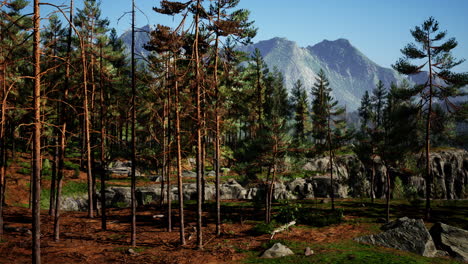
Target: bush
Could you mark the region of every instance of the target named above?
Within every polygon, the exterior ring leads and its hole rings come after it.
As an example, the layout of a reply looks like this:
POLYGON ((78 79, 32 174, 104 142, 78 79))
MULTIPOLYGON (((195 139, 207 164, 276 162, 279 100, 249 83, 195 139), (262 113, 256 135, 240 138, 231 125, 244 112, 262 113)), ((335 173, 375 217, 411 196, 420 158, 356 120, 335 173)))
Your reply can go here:
POLYGON ((78 170, 80 169, 80 165, 69 161, 64 161, 64 165, 65 169, 74 170, 78 169, 78 170))
POLYGON ((318 227, 322 227, 340 223, 343 221, 344 217, 344 213, 343 209, 339 208, 334 211, 322 212, 313 212, 309 211, 302 214, 301 214, 299 219, 298 220, 299 223, 311 226, 318 227))
POLYGON ((274 229, 278 227, 278 224, 273 220, 268 224, 264 223, 260 223, 254 226, 252 230, 252 233, 255 235, 271 234, 272 233, 274 229))
POLYGON ((20 168, 17 172, 21 174, 27 175, 31 174, 31 170, 28 168, 20 168))
POLYGON ((278 222, 283 223, 288 223, 292 221, 297 220, 300 218, 301 214, 303 214, 304 210, 302 210, 302 205, 298 203, 294 203, 287 201, 283 202, 281 202, 281 205, 278 210, 278 213, 275 218, 278 222))
POLYGON ((43 160, 42 169, 45 170, 49 170, 53 167, 51 167, 51 164, 49 160, 50 159, 45 159, 43 160))

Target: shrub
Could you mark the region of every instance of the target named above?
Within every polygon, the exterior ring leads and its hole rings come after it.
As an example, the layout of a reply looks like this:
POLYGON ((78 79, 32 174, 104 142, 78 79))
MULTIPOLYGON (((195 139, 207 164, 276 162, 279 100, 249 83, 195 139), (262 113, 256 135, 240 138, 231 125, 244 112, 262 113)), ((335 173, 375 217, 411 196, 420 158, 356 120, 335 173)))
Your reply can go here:
POLYGON ((309 211, 302 214, 301 214, 299 219, 298 220, 299 223, 308 225, 316 227, 322 227, 340 223, 343 221, 344 217, 344 210, 339 208, 334 211, 319 212, 315 212, 309 211))
POLYGON ((279 226, 278 225, 274 220, 268 224, 264 223, 260 223, 254 226, 252 230, 253 234, 256 235, 271 234, 272 231, 279 226))
POLYGON ((302 205, 298 203, 292 203, 288 201, 284 201, 286 202, 281 202, 281 205, 278 210, 278 213, 275 218, 278 222, 283 223, 288 223, 292 221, 297 220, 299 219, 304 210, 302 210, 302 205))
POLYGON ((28 168, 20 168, 17 172, 21 174, 27 175, 31 174, 31 170, 28 168))
POLYGON ((64 165, 65 169, 74 170, 78 169, 78 170, 80 169, 80 165, 69 161, 64 161, 64 165))

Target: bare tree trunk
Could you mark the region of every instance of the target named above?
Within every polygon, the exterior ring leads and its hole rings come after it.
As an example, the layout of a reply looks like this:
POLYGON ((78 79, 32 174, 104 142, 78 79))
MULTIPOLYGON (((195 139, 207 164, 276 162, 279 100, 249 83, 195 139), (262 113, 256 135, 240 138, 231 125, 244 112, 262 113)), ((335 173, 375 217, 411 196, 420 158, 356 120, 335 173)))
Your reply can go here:
POLYGON ((161 195, 160 206, 162 207, 165 201, 165 180, 166 174, 167 154, 167 145, 166 141, 167 139, 166 135, 167 133, 166 126, 167 106, 166 99, 164 102, 163 109, 162 126, 163 130, 162 141, 162 145, 163 157, 161 175, 161 195))
MULTIPOLYGON (((428 51, 429 73, 429 102, 427 114, 426 127, 425 143, 426 165, 425 171, 426 181, 426 205, 425 214, 426 220, 429 220, 431 216, 431 189, 432 183, 430 157, 430 133, 431 127, 432 105, 433 88, 432 65, 432 60, 431 45, 428 44, 427 51, 428 51)), ((430 43, 430 39, 428 39, 428 43, 430 43)))
POLYGON ((33 94, 34 122, 33 153, 33 170, 32 174, 33 178, 32 184, 33 194, 32 233, 32 264, 41 264, 40 238, 41 226, 40 213, 40 206, 41 186, 40 187, 41 174, 41 121, 40 117, 41 113, 41 81, 40 52, 40 13, 39 0, 34 0, 34 14, 33 18, 34 26, 34 43, 33 47, 34 49, 34 90, 33 94))
POLYGON ((196 129, 196 139, 197 143, 196 150, 196 159, 197 181, 197 247, 201 250, 203 246, 202 233, 202 189, 202 155, 202 124, 201 101, 200 67, 199 62, 199 44, 198 40, 199 36, 199 32, 200 4, 200 0, 197 0, 195 20, 195 40, 194 44, 195 64, 195 71, 196 93, 196 120, 197 124, 196 129))
POLYGON ((6 165, 7 167, 6 160, 7 162, 6 155, 6 140, 5 134, 6 112, 7 95, 6 78, 6 64, 3 60, 1 72, 2 76, 0 79, 2 82, 1 86, 2 88, 2 102, 1 109, 0 132, 0 146, 1 144, 0 155, 1 155, 0 159, 0 240, 2 239, 3 233, 3 228, 4 224, 3 213, 4 195, 6 187, 6 178, 5 180, 6 172, 6 165))
POLYGON ((375 173, 375 163, 372 157, 372 164, 371 181, 371 191, 370 196, 371 194, 371 201, 373 205, 374 203, 374 195, 375 197, 374 189, 375 173))
POLYGON ((185 238, 184 221, 184 203, 183 190, 182 167, 181 145, 180 124, 180 117, 179 98, 180 94, 178 86, 177 65, 177 61, 174 57, 174 66, 175 88, 175 126, 177 154, 177 168, 178 190, 179 209, 180 231, 180 241, 182 245, 186 244, 185 238))
POLYGON ((106 177, 106 169, 105 171, 106 165, 105 141, 106 129, 106 118, 105 114, 106 114, 104 101, 105 89, 103 82, 103 50, 102 52, 103 46, 103 42, 100 45, 100 118, 101 134, 100 141, 101 155, 100 159, 101 165, 101 226, 102 230, 107 230, 107 223, 106 204, 106 200, 105 191, 106 187, 105 183, 106 177))
MULTIPOLYGON (((221 120, 219 111, 220 103, 220 99, 218 83, 218 78, 219 48, 219 31, 216 32, 215 49, 214 75, 215 97, 215 125, 214 156, 215 181, 216 197, 216 233, 218 236, 221 235, 221 210, 220 187, 220 124, 221 120)), ((220 21, 220 6, 218 2, 217 16, 217 20, 220 21)))
POLYGON ((386 216, 387 224, 390 220, 390 192, 391 194, 390 187, 391 189, 390 180, 390 175, 388 167, 387 166, 386 173, 387 188, 386 193, 386 216))
POLYGON ((327 135, 329 147, 329 153, 330 173, 330 188, 331 204, 333 212, 335 210, 334 197, 334 187, 333 168, 333 155, 332 151, 331 132, 331 126, 330 121, 331 123, 330 113, 328 113, 328 121, 327 125, 328 127, 327 131, 327 135))
POLYGON ((136 1, 132 0, 132 35, 131 56, 132 88, 132 149, 131 188, 131 205, 132 211, 131 216, 132 220, 131 229, 131 244, 134 248, 136 245, 136 201, 135 197, 136 185, 136 133, 135 129, 136 117, 136 105, 135 101, 136 93, 135 58, 135 2, 136 1))
MULTIPOLYGON (((65 87, 63 96, 62 100, 62 104, 60 118, 61 127, 60 140, 59 138, 60 143, 58 159, 57 182, 57 189, 55 205, 54 230, 54 240, 59 242, 60 236, 60 209, 62 185, 63 178, 64 172, 64 163, 66 147, 66 137, 67 121, 65 107, 68 100, 68 94, 70 83, 70 72, 71 56, 72 28, 71 23, 69 26, 67 40, 67 49, 66 66, 65 87)), ((69 22, 73 21, 73 0, 70 0, 70 11, 69 22)))
POLYGON ((167 187, 166 191, 167 201, 167 228, 168 232, 172 232, 172 207, 171 184, 171 166, 172 158, 171 125, 172 127, 171 120, 171 115, 170 115, 172 107, 172 98, 171 89, 168 89, 168 94, 167 103, 168 101, 167 110, 167 148, 166 146, 167 151, 166 158, 167 158, 166 162, 167 166, 166 170, 167 178, 166 176, 167 187))

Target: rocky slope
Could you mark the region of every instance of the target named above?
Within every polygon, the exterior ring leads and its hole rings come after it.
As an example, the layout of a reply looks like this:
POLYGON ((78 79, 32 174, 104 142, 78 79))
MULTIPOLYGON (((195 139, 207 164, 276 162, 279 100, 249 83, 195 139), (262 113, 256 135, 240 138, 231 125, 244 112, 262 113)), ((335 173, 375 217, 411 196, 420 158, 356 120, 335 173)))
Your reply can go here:
POLYGON ((269 40, 261 41, 255 44, 240 48, 242 50, 248 53, 253 52, 256 48, 259 49, 270 69, 277 68, 283 73, 285 80, 286 88, 291 89, 296 81, 300 79, 309 91, 315 81, 316 76, 319 70, 323 69, 329 79, 333 92, 335 98, 350 111, 356 110, 360 103, 361 98, 365 91, 370 91, 375 88, 377 82, 381 79, 388 88, 392 82, 397 84, 405 78, 398 74, 393 70, 379 66, 368 58, 346 39, 338 39, 334 41, 325 40, 315 45, 304 48, 298 46, 295 42, 282 38, 274 38, 269 40))
MULTIPOLYGON (((441 199, 464 199, 468 197, 468 151, 452 149, 434 152, 431 157, 434 182, 432 190, 432 198, 441 199)), ((318 158, 309 160, 302 168, 315 176, 304 178, 298 178, 288 182, 275 182, 274 200, 293 199, 322 198, 329 197, 329 193, 331 182, 328 174, 329 162, 328 158, 318 158)), ((334 168, 335 182, 333 187, 336 198, 363 197, 369 197, 371 193, 371 178, 370 169, 365 167, 356 155, 342 155, 337 158, 334 168)), ((236 199, 261 200, 264 196, 264 185, 259 185, 244 187, 232 179, 221 185, 221 199, 226 200, 236 199)), ((391 181, 393 190, 396 177, 400 178, 403 186, 410 186, 420 197, 424 197, 425 187, 425 179, 420 175, 413 175, 394 171, 390 168, 391 181)), ((108 187, 106 193, 108 206, 115 207, 125 207, 130 205, 130 187, 108 187)), ((147 187, 138 187, 136 193, 138 205, 142 205, 161 200, 161 188, 159 184, 147 187)), ((375 166, 374 194, 378 198, 383 198, 386 190, 386 168, 378 162, 375 166)), ((68 198, 63 199, 63 210, 86 210, 86 197, 68 198)), ((184 200, 196 200, 196 185, 192 183, 184 184, 184 200)), ((205 200, 211 200, 215 198, 215 186, 208 183, 205 187, 205 200)), ((177 186, 171 186, 172 200, 177 200, 177 186)))

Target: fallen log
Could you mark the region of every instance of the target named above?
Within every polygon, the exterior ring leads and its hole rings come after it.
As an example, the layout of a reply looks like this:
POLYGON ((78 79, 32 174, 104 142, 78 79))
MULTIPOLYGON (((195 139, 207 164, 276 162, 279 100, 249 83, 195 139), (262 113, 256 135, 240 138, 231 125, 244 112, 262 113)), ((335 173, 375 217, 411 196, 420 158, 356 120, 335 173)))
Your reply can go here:
POLYGON ((270 240, 274 237, 276 233, 279 233, 283 231, 296 224, 296 221, 293 221, 285 225, 281 226, 274 230, 273 230, 271 234, 272 234, 270 240))

